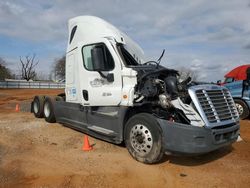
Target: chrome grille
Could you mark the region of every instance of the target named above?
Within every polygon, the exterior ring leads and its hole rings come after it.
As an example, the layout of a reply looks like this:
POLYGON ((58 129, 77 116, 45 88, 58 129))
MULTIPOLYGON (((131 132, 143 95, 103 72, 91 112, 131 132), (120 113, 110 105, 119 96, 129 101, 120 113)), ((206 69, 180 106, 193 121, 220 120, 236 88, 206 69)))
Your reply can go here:
POLYGON ((228 90, 224 88, 221 89, 211 90, 200 89, 195 91, 198 100, 201 106, 208 121, 208 122, 212 123, 216 123, 228 120, 237 119, 238 119, 238 113, 233 100, 228 90))

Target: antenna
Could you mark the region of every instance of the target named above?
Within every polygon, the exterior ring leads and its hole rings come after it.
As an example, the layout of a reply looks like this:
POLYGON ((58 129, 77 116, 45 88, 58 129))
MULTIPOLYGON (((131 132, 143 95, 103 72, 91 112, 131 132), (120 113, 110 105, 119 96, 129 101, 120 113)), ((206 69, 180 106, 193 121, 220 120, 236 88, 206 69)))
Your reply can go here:
POLYGON ((159 65, 163 56, 164 56, 165 50, 164 48, 162 52, 162 53, 158 60, 156 61, 158 62, 157 67, 157 69, 159 65))

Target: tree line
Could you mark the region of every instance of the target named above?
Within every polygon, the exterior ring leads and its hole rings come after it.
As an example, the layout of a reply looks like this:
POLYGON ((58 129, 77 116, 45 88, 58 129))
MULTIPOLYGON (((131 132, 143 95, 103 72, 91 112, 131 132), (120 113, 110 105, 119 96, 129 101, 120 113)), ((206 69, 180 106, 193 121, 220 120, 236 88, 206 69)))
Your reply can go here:
POLYGON ((0 56, 0 80, 4 80, 6 78, 11 78, 12 76, 12 74, 10 69, 6 67, 6 61, 2 58, 0 56))
POLYGON ((66 60, 65 55, 59 58, 54 60, 53 65, 50 72, 46 75, 42 74, 41 72, 37 71, 37 65, 39 64, 39 60, 37 58, 36 54, 32 54, 34 55, 27 55, 23 57, 19 56, 19 61, 18 63, 19 69, 18 71, 14 73, 7 65, 8 63, 4 59, 0 57, 0 80, 11 79, 16 79, 16 78, 29 81, 34 80, 32 81, 41 80, 51 80, 60 81, 65 79, 65 62, 66 60))

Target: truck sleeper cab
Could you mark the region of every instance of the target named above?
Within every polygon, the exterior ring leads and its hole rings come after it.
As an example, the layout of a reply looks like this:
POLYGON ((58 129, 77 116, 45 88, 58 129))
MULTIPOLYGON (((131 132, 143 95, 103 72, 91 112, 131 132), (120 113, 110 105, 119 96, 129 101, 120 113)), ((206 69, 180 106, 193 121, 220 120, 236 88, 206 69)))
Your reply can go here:
POLYGON ((36 117, 44 117, 47 122, 58 122, 103 140, 117 144, 124 142, 131 156, 142 163, 155 163, 160 161, 165 153, 202 154, 212 151, 235 142, 239 134, 239 117, 233 100, 228 90, 224 87, 213 85, 196 85, 188 80, 179 83, 178 76, 178 71, 165 68, 155 61, 145 62, 142 49, 126 35, 110 24, 99 18, 91 16, 81 16, 69 20, 69 38, 66 59, 66 79, 65 94, 56 97, 36 96, 32 103, 32 110, 36 117))

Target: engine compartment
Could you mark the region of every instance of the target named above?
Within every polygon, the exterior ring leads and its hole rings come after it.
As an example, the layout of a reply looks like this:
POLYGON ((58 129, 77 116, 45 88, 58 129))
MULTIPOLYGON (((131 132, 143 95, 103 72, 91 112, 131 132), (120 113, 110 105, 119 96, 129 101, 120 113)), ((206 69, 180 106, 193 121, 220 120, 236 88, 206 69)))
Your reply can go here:
POLYGON ((178 122, 186 124, 191 124, 190 119, 186 116, 185 108, 189 108, 189 111, 194 111, 190 105, 192 105, 192 101, 188 93, 188 87, 192 85, 190 77, 180 83, 178 78, 179 74, 178 71, 172 69, 168 69, 162 66, 152 65, 143 65, 134 67, 132 68, 138 72, 137 77, 138 83, 135 88, 135 93, 137 97, 135 100, 135 104, 138 105, 143 106, 143 105, 153 113, 159 117, 171 121, 178 122))

